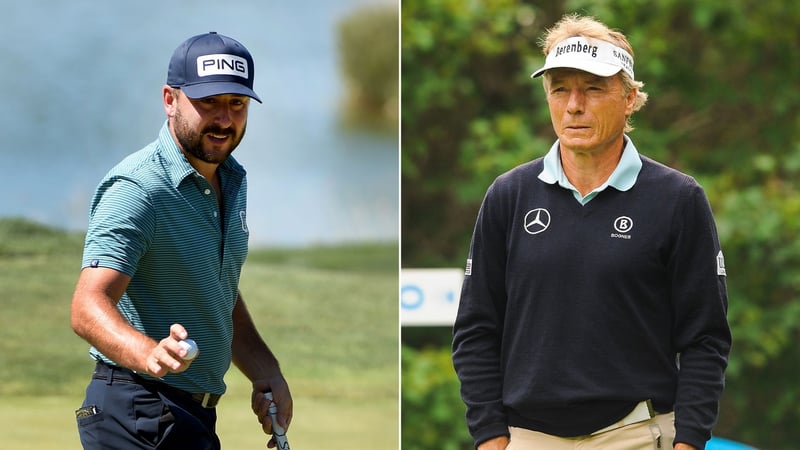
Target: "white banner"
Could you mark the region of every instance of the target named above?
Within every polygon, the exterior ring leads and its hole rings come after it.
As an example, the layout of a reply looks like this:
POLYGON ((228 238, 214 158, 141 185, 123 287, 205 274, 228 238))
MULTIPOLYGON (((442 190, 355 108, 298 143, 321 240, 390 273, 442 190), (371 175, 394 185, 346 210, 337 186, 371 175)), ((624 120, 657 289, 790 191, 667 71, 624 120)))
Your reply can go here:
POLYGON ((400 294, 401 310, 401 326, 447 326, 452 327, 456 316, 461 288, 464 276, 464 270, 459 268, 439 268, 435 269, 401 269, 401 290, 400 294))

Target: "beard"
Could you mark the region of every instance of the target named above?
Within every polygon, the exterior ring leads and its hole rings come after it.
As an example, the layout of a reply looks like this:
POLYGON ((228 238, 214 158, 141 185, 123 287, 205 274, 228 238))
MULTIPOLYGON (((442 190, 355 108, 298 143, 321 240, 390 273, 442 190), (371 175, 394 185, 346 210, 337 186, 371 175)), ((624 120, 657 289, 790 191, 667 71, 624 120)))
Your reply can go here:
POLYGON ((239 144, 244 136, 246 129, 246 122, 242 127, 241 132, 237 134, 236 129, 232 127, 224 128, 214 125, 210 125, 198 131, 187 122, 178 108, 174 118, 175 122, 174 129, 176 137, 182 149, 186 152, 198 159, 207 163, 220 164, 226 160, 233 151, 239 144), (231 141, 230 148, 226 151, 221 151, 205 148, 203 145, 203 138, 204 134, 227 135, 231 137, 231 141))

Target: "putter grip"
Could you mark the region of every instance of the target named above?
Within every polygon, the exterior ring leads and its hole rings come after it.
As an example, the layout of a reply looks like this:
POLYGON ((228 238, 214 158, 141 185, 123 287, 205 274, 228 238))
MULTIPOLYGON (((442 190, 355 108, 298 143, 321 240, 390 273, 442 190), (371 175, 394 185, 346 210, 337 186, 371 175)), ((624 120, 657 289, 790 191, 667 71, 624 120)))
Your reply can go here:
POLYGON ((277 449, 282 450, 290 450, 289 444, 284 429, 277 423, 277 406, 273 401, 272 392, 265 392, 264 395, 266 399, 270 401, 268 412, 272 421, 272 428, 273 436, 277 445, 277 449))

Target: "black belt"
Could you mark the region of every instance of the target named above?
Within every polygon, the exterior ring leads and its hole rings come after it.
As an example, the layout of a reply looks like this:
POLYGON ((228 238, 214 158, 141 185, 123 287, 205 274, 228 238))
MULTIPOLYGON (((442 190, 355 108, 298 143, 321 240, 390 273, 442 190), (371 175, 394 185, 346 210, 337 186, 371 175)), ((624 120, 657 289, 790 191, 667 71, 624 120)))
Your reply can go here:
POLYGON ((102 362, 98 362, 92 377, 93 379, 104 380, 108 381, 109 377, 114 381, 133 383, 148 386, 152 386, 161 391, 167 393, 172 393, 184 397, 189 398, 198 403, 204 408, 215 408, 221 398, 221 394, 205 393, 192 393, 170 386, 166 384, 148 380, 136 374, 132 371, 128 369, 116 366, 109 365, 102 362))

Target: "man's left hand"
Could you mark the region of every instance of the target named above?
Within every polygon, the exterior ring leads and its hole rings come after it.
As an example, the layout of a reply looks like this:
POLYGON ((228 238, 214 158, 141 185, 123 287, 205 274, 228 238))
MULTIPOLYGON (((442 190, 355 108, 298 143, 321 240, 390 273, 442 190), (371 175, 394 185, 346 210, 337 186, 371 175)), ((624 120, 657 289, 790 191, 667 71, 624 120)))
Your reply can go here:
MULTIPOLYGON (((273 400, 277 407, 277 423, 287 431, 293 416, 293 400, 286 381, 282 375, 278 374, 266 379, 257 380, 253 382, 252 404, 252 408, 262 426, 264 433, 270 435, 272 434, 272 421, 268 413, 270 403, 264 396, 264 392, 272 392, 273 400)), ((274 439, 267 444, 270 449, 275 446, 274 439)))

